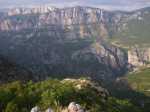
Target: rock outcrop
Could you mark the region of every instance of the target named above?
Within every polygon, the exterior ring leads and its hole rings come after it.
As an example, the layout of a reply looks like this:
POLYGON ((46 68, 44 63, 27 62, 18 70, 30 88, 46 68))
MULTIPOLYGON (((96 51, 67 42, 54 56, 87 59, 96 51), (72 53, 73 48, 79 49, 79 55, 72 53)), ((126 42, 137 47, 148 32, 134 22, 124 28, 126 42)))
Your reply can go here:
POLYGON ((71 102, 68 107, 68 112, 85 112, 83 108, 78 104, 74 103, 76 102, 71 102))
MULTIPOLYGON (((76 89, 77 90, 81 90, 85 88, 90 88, 94 91, 95 91, 99 94, 99 98, 101 98, 101 100, 105 102, 108 96, 109 96, 109 92, 104 88, 100 86, 99 87, 99 83, 94 82, 88 79, 68 79, 70 78, 62 80, 62 84, 67 83, 65 82, 69 83, 73 83, 73 85, 76 89)), ((72 104, 74 104, 73 102, 72 104)))
POLYGON ((130 64, 134 67, 149 66, 150 64, 150 48, 146 48, 132 47, 134 48, 130 48, 132 49, 128 51, 128 60, 129 64, 130 64))
MULTIPOLYGON (((63 109, 61 112, 86 112, 80 105, 75 103, 76 102, 71 102, 68 107, 67 110, 64 111, 63 109)), ((36 106, 32 108, 31 111, 32 112, 42 112, 38 106, 36 106)), ((50 108, 49 108, 44 112, 56 112, 54 111, 50 108)))

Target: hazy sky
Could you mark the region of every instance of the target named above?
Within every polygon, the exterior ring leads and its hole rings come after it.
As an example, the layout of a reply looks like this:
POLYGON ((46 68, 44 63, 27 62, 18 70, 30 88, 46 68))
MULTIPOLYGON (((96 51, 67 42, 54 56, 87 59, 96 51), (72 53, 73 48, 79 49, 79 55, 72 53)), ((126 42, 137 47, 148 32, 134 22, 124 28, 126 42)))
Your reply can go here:
POLYGON ((150 0, 0 0, 0 8, 13 7, 17 7, 22 6, 26 7, 27 6, 42 5, 47 4, 58 7, 77 6, 77 5, 84 6, 92 6, 101 8, 110 9, 128 10, 132 10, 138 8, 150 6, 150 0))

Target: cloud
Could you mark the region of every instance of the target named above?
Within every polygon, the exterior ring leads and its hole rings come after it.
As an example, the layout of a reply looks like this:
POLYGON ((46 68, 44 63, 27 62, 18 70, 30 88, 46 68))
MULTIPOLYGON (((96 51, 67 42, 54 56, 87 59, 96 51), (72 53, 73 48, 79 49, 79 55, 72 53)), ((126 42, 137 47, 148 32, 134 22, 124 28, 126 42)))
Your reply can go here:
POLYGON ((53 6, 60 7, 77 6, 75 5, 86 6, 92 6, 96 7, 109 9, 112 10, 112 9, 115 10, 131 10, 143 7, 147 7, 150 6, 150 0, 0 0, 0 6, 1 8, 8 7, 13 7, 26 6, 24 7, 28 6, 39 5, 49 4, 53 6))

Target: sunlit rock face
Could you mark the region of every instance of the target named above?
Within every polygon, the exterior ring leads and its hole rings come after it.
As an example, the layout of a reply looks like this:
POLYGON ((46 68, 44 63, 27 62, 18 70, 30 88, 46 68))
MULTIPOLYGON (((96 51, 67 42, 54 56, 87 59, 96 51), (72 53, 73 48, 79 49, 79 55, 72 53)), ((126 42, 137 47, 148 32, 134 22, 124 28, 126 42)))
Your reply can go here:
POLYGON ((129 64, 130 64, 135 67, 148 66, 150 65, 150 48, 145 48, 133 47, 132 49, 128 51, 128 60, 129 64))
POLYGON ((99 37, 101 38, 112 37, 116 34, 127 31, 129 29, 129 25, 128 25, 130 22, 133 23, 132 21, 136 21, 140 22, 149 20, 148 16, 150 12, 149 8, 147 8, 131 12, 115 11, 109 11, 98 8, 84 7, 79 7, 81 6, 76 7, 62 8, 57 8, 49 6, 37 6, 39 7, 29 8, 18 8, 10 9, 6 11, 0 13, 0 24, 0 30, 3 31, 8 31, 12 30, 17 31, 24 29, 31 28, 29 29, 36 28, 43 28, 47 27, 51 29, 52 26, 58 27, 64 30, 67 34, 67 35, 72 36, 81 35, 79 36, 83 38, 86 37, 99 37))
POLYGON ((57 8, 46 5, 42 5, 40 6, 36 6, 33 8, 18 8, 8 9, 8 11, 6 12, 8 16, 22 15, 31 14, 39 14, 46 13, 56 10, 56 9, 57 8))
POLYGON ((28 9, 20 8, 16 8, 8 11, 8 16, 5 16, 5 18, 1 18, 0 21, 0 30, 5 31, 13 30, 18 31, 23 29, 32 28, 36 28, 51 27, 53 26, 58 27, 64 30, 67 34, 68 35, 74 36, 79 35, 83 38, 84 37, 98 36, 102 38, 108 37, 107 23, 109 20, 109 18, 107 12, 101 9, 86 7, 76 7, 60 9, 55 8, 51 7, 40 7, 36 8, 28 9))

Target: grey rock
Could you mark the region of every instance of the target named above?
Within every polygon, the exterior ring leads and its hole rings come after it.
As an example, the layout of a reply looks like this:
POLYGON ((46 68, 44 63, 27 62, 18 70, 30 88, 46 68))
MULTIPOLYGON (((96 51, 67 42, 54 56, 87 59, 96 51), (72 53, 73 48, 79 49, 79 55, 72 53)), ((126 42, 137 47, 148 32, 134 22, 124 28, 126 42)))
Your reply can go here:
POLYGON ((41 112, 39 107, 37 106, 36 106, 32 108, 31 111, 32 112, 41 112))
POLYGON ((71 102, 68 107, 68 112, 85 112, 83 108, 82 110, 82 107, 78 104, 74 103, 76 102, 71 102))
POLYGON ((68 107, 68 111, 71 112, 77 112, 78 110, 78 109, 75 102, 71 102, 68 107))
POLYGON ((132 47, 128 52, 128 63, 135 67, 148 66, 150 65, 150 48, 140 48, 140 46, 134 46, 136 47, 132 47))

